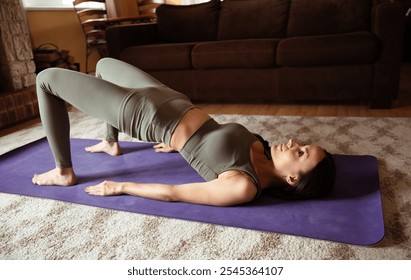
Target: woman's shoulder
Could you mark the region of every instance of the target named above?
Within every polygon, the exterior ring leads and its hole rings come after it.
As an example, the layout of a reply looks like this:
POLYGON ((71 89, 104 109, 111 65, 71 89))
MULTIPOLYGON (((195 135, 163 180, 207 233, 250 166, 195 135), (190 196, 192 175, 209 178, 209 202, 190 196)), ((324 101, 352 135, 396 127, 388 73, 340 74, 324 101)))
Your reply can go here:
POLYGON ((256 158, 255 156, 253 157, 253 155, 258 154, 264 153, 264 146, 262 142, 259 140, 257 139, 251 143, 250 147, 250 151, 252 158, 256 158))
POLYGON ((258 189, 254 180, 249 174, 243 171, 239 170, 228 170, 221 173, 218 177, 218 179, 222 181, 232 182, 238 189, 244 192, 250 196, 250 198, 254 198, 256 195, 258 191, 258 189))

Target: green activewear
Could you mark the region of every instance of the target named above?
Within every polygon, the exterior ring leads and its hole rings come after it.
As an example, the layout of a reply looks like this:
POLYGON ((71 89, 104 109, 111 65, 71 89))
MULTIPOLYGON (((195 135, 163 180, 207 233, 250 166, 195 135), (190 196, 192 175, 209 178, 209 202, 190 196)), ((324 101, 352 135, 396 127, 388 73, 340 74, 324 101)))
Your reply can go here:
POLYGON ((130 65, 115 59, 106 58, 99 61, 97 65, 96 74, 99 78, 81 73, 59 68, 49 68, 39 73, 37 77, 37 91, 40 113, 45 132, 55 159, 56 166, 62 168, 72 167, 69 134, 69 120, 65 102, 69 103, 81 111, 106 122, 107 126, 105 139, 109 141, 118 141, 118 130, 142 141, 170 143, 172 133, 185 112, 195 107, 186 96, 165 86, 144 72, 130 65))
MULTIPOLYGON (((70 148, 70 130, 66 101, 83 112, 107 122, 106 135, 105 139, 109 141, 118 141, 118 132, 120 131, 140 140, 152 142, 163 142, 169 145, 171 137, 176 126, 187 111, 195 107, 186 96, 169 88, 142 71, 124 62, 110 58, 104 58, 98 62, 96 70, 96 77, 77 72, 64 69, 54 68, 47 69, 39 73, 37 77, 37 92, 41 117, 45 132, 55 160, 56 166, 60 168, 72 167, 70 148)), ((230 170, 238 170, 246 173, 256 182, 258 193, 260 189, 259 182, 250 158, 250 145, 258 139, 244 127, 238 124, 228 124, 220 125, 212 119, 207 122, 192 135, 180 152, 190 165, 208 181, 217 178, 220 173, 230 170)))

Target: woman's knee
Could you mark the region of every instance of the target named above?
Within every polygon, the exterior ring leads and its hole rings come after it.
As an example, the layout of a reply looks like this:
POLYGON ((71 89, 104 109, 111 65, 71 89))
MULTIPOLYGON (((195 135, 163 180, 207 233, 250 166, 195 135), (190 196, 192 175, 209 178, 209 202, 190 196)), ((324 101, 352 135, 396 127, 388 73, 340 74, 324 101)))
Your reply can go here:
POLYGON ((65 88, 70 86, 75 81, 71 77, 71 73, 79 74, 80 73, 71 70, 60 68, 49 68, 44 70, 37 74, 36 81, 37 93, 38 95, 42 93, 48 94, 57 95, 56 93, 61 91, 65 88))
POLYGON ((61 68, 48 68, 44 70, 43 70, 37 74, 36 80, 37 84, 47 83, 47 84, 51 82, 56 80, 60 75, 64 75, 64 72, 69 70, 61 68))
POLYGON ((43 70, 37 74, 36 79, 37 84, 40 84, 46 81, 50 80, 50 75, 51 77, 52 73, 54 70, 53 68, 49 68, 44 70, 43 70))
POLYGON ((99 60, 96 65, 96 75, 98 75, 105 69, 110 69, 110 65, 111 65, 117 61, 117 60, 112 58, 106 57, 99 60))
POLYGON ((51 85, 53 80, 54 82, 55 78, 56 72, 60 71, 59 70, 55 68, 50 68, 43 70, 37 74, 36 80, 37 92, 38 97, 42 94, 53 94, 52 90, 51 89, 52 85, 51 85))

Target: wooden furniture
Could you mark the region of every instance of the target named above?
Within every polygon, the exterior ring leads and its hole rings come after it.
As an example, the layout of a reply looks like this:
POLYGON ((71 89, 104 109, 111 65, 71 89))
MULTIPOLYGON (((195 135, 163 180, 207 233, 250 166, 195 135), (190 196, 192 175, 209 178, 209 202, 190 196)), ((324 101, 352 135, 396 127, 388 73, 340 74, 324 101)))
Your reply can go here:
POLYGON ((156 12, 155 14, 156 9, 159 5, 167 3, 166 2, 166 0, 136 0, 137 5, 139 14, 141 16, 147 16, 155 19, 156 17, 156 12))
POLYGON ((335 102, 368 102, 372 108, 389 108, 398 95, 406 9, 401 1, 379 0, 326 0, 299 1, 289 0, 213 0, 201 4, 181 6, 161 5, 156 9, 157 23, 111 27, 107 31, 108 55, 136 66, 170 87, 185 94, 194 102, 335 102))
POLYGON ((89 74, 88 63, 88 57, 95 51, 97 51, 101 57, 107 57, 105 33, 106 29, 110 26, 124 24, 147 22, 151 21, 152 16, 146 15, 139 15, 127 17, 118 17, 115 11, 115 1, 111 0, 105 1, 107 0, 73 0, 73 6, 78 18, 85 37, 86 45, 86 61, 85 72, 89 74))

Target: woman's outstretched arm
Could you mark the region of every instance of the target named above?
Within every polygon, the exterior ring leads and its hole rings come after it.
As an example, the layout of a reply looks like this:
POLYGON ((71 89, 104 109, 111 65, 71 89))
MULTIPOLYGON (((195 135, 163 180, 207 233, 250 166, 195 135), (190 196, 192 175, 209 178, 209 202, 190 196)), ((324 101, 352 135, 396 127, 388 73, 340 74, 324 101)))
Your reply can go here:
POLYGON ((101 196, 108 196, 125 194, 143 197, 158 200, 170 202, 185 202, 197 204, 220 206, 229 206, 241 204, 249 202, 255 197, 257 190, 253 181, 247 176, 235 171, 228 171, 229 175, 207 182, 190 183, 178 185, 160 184, 144 184, 129 182, 119 182, 105 181, 95 186, 86 187, 85 191, 90 194, 101 196))

